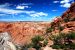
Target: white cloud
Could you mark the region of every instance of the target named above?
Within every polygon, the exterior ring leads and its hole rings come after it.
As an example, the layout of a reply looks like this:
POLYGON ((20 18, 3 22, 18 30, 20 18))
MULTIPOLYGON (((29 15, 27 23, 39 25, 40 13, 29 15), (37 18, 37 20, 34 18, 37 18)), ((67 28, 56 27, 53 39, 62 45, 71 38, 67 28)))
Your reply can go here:
MULTIPOLYGON (((32 3, 23 4, 25 3, 17 5, 15 5, 13 6, 16 6, 16 9, 21 9, 30 8, 32 8, 27 5, 32 3)), ((1 3, 0 8, 9 8, 10 5, 12 5, 14 4, 4 3, 6 4, 2 4, 1 3)))
POLYGON ((33 5, 33 3, 21 3, 23 4, 19 4, 22 5, 33 5))
POLYGON ((16 9, 20 9, 31 8, 29 5, 33 5, 33 3, 22 3, 18 5, 17 4, 16 9))
POLYGON ((35 17, 44 16, 48 16, 48 14, 47 13, 39 12, 40 13, 30 14, 30 16, 35 17))
POLYGON ((36 12, 34 11, 27 11, 23 10, 25 11, 20 10, 16 10, 3 8, 0 8, 0 12, 7 14, 17 14, 22 13, 31 14, 36 12), (4 11, 3 12, 3 10, 4 10, 4 11))
POLYGON ((18 9, 22 9, 29 8, 29 6, 21 6, 19 5, 15 8, 18 9))
POLYGON ((54 11, 59 11, 57 10, 51 10, 54 11))
POLYGON ((27 11, 23 10, 25 11, 20 10, 16 10, 3 8, 0 8, 0 12, 7 14, 13 14, 11 15, 15 14, 24 13, 32 17, 35 17, 46 16, 49 14, 42 12, 31 11, 27 11))
POLYGON ((4 7, 2 8, 8 7, 13 4, 5 3, 5 4, 1 4, 0 6, 1 8, 4 7))
POLYGON ((0 7, 0 12, 7 14, 11 14, 22 13, 24 11, 19 11, 11 9, 1 8, 0 7))
POLYGON ((16 6, 16 9, 18 10, 12 9, 8 9, 8 7, 12 4, 6 3, 1 5, 0 6, 0 12, 4 14, 2 14, 0 15, 6 14, 6 15, 10 14, 11 15, 22 14, 23 13, 28 15, 32 17, 35 17, 46 16, 49 14, 42 12, 30 11, 23 10, 19 10, 17 9, 22 9, 29 8, 29 6, 25 5, 20 5, 16 6))
POLYGON ((66 4, 61 5, 61 7, 69 8, 71 4, 70 3, 66 3, 66 4))
POLYGON ((71 4, 70 2, 73 2, 73 0, 64 0, 60 1, 61 5, 60 6, 62 7, 69 8, 71 4))
POLYGON ((53 3, 59 3, 59 1, 53 1, 53 3))
POLYGON ((72 0, 63 0, 59 3, 67 3, 71 1, 72 0))
POLYGON ((24 9, 24 6, 17 6, 16 9, 24 9))

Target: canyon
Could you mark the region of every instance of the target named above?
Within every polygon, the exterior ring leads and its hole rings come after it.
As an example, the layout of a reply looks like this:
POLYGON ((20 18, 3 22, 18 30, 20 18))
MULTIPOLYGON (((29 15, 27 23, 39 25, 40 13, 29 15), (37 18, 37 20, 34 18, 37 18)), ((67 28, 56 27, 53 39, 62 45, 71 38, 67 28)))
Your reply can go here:
POLYGON ((36 35, 41 35, 45 34, 46 31, 45 31, 47 27, 51 26, 50 25, 50 22, 0 22, 0 32, 7 32, 11 35, 12 39, 12 42, 17 45, 23 45, 29 43, 32 37, 34 37, 36 35))

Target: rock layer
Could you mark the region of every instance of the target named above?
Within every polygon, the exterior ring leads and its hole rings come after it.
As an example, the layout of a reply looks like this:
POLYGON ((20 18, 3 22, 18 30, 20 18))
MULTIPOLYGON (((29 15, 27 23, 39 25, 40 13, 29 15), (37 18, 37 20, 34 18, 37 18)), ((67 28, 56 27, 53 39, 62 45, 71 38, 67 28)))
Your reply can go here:
POLYGON ((10 34, 12 38, 12 42, 18 45, 18 44, 21 45, 25 44, 26 42, 26 44, 29 43, 31 38, 35 35, 43 35, 44 34, 47 27, 50 26, 50 22, 0 22, 0 32, 6 32, 10 33, 10 34))

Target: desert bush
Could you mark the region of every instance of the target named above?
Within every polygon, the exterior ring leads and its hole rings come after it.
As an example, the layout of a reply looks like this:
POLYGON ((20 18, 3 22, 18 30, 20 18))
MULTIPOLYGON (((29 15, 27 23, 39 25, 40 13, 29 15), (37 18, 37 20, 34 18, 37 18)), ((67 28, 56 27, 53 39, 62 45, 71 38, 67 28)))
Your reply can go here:
POLYGON ((44 45, 45 47, 48 43, 48 40, 46 38, 44 41, 44 45))
POLYGON ((71 32, 67 34, 61 33, 57 36, 53 37, 52 39, 54 43, 51 47, 55 49, 62 49, 66 50, 70 49, 71 50, 71 49, 74 50, 75 50, 75 43, 72 42, 72 40, 75 40, 75 32, 71 32))
POLYGON ((66 16, 66 18, 64 18, 64 22, 69 22, 69 20, 66 16))
POLYGON ((42 47, 39 43, 39 41, 43 41, 44 40, 43 37, 38 35, 39 36, 34 36, 36 37, 32 38, 32 40, 31 44, 32 42, 32 47, 36 49, 37 50, 38 50, 42 47))
POLYGON ((71 32, 65 36, 69 39, 73 39, 71 40, 75 39, 75 32, 71 32))
POLYGON ((58 28, 61 32, 64 28, 63 26, 58 26, 58 28))
POLYGON ((71 14, 67 14, 65 18, 64 17, 64 22, 69 22, 70 20, 71 14))
POLYGON ((53 28, 50 27, 46 29, 46 33, 49 33, 53 31, 53 28))
POLYGON ((46 46, 48 42, 48 40, 43 38, 44 37, 38 35, 36 36, 31 39, 31 43, 29 44, 25 44, 22 48, 22 50, 29 48, 36 48, 34 49, 39 50, 42 46, 40 43, 40 41, 43 41, 43 46, 46 46))
POLYGON ((55 22, 51 22, 51 28, 53 28, 54 29, 56 25, 56 23, 55 22))

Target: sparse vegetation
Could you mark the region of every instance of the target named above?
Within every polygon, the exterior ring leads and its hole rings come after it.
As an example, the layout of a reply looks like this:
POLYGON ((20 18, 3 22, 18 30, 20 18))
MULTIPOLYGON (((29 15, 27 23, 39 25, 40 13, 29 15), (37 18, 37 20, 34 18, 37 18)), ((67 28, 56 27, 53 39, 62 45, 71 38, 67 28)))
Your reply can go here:
POLYGON ((63 26, 58 26, 59 31, 61 31, 65 28, 63 26))
POLYGON ((41 49, 39 48, 46 46, 48 42, 48 40, 43 38, 44 37, 38 35, 34 37, 30 40, 32 40, 30 44, 24 45, 22 48, 22 50, 29 48, 35 48, 37 50, 41 49), (42 45, 41 43, 40 45, 40 41, 43 41, 43 46, 42 45))
POLYGON ((48 43, 48 40, 46 38, 44 41, 44 45, 45 47, 48 43))
POLYGON ((64 17, 64 22, 69 22, 70 20, 71 14, 67 14, 65 18, 64 17))
POLYGON ((75 50, 75 43, 73 42, 75 39, 75 32, 71 32, 67 34, 62 33, 56 36, 53 36, 52 39, 54 43, 51 47, 55 49, 59 49, 70 50, 75 50))
POLYGON ((75 18, 71 18, 70 21, 75 21, 75 18))
POLYGON ((36 49, 37 50, 39 50, 41 48, 41 44, 40 46, 39 41, 43 41, 44 40, 43 37, 42 37, 38 35, 39 36, 34 36, 36 37, 32 38, 32 47, 36 49))
POLYGON ((51 28, 53 28, 53 30, 56 24, 53 22, 51 22, 51 28))
POLYGON ((42 38, 44 37, 37 35, 39 36, 34 36, 36 37, 32 38, 32 40, 31 44, 32 42, 32 47, 36 49, 37 50, 38 50, 42 47, 47 45, 48 41, 49 40, 42 38), (43 41, 43 46, 38 42, 43 41))
POLYGON ((53 31, 53 28, 50 27, 46 29, 46 33, 49 33, 53 31))

